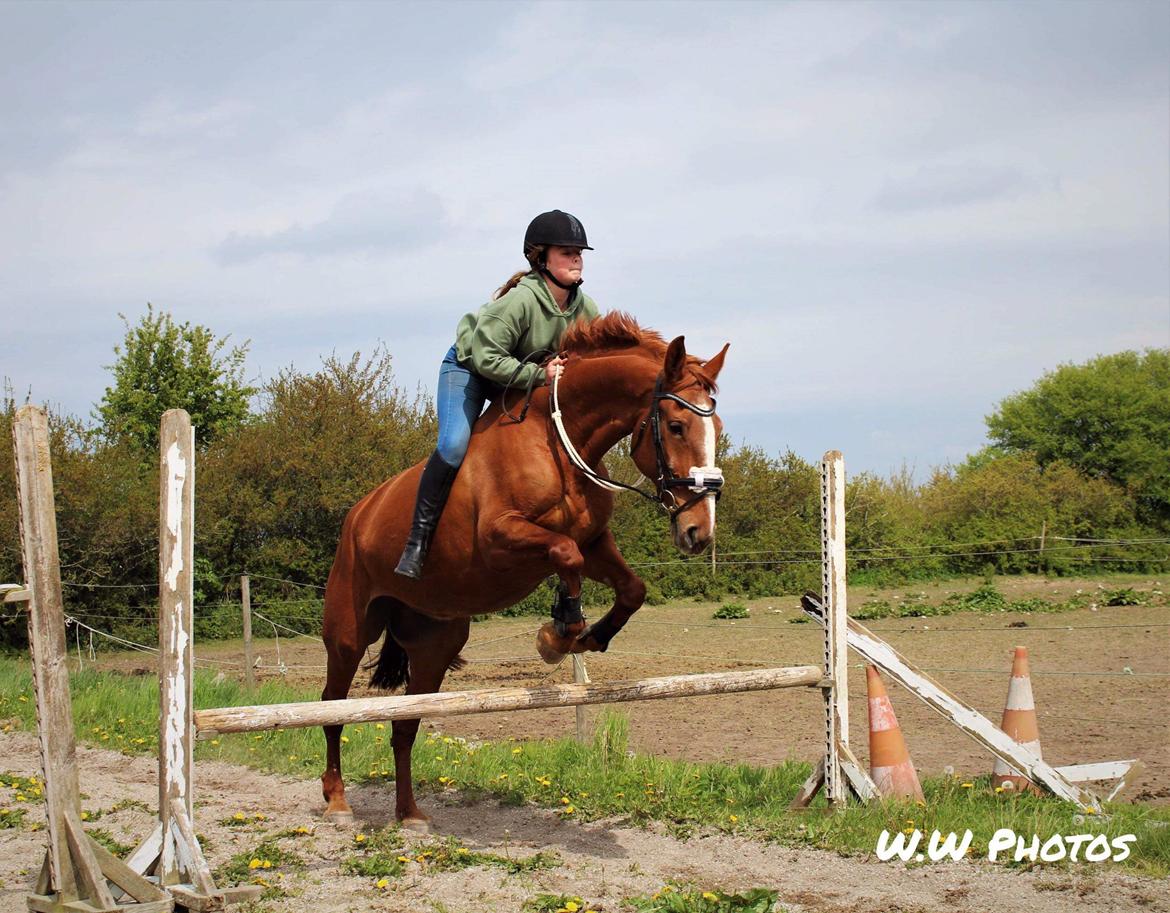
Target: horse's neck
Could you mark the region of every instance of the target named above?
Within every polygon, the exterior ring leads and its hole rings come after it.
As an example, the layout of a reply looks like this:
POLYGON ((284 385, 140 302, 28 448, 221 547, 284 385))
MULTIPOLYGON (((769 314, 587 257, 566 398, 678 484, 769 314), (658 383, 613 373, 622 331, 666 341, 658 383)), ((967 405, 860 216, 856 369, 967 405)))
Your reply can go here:
POLYGON ((560 406, 567 433, 575 447, 587 463, 596 467, 608 451, 632 432, 646 406, 658 372, 657 366, 650 359, 629 354, 585 358, 567 366, 560 383, 558 393, 560 406))

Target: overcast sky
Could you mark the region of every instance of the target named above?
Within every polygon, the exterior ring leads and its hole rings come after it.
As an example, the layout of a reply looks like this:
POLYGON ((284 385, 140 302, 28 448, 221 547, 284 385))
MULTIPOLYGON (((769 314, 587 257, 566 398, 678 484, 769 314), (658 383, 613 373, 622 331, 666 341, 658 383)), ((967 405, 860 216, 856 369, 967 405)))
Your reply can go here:
POLYGON ((125 314, 136 320, 148 303, 250 344, 249 378, 261 381, 289 364, 311 371, 323 355, 388 346, 403 384, 431 389, 458 320, 521 264, 522 231, 536 212, 560 207, 581 217, 596 252, 586 254, 586 288, 603 309, 625 309, 703 357, 731 341, 719 409, 731 439, 815 459, 830 447, 844 450, 850 470, 927 469, 962 458, 985 443, 983 417, 1002 398, 1060 364, 1127 349, 1170 345, 1170 3, 729 3, 719 3, 0 4, 0 371, 23 396, 86 416, 101 396, 125 314))

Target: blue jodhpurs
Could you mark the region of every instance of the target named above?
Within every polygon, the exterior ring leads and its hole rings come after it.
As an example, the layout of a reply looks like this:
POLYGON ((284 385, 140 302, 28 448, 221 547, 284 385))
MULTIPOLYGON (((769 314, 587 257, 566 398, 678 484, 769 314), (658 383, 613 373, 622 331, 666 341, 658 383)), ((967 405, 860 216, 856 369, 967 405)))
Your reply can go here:
POLYGON ((440 368, 436 396, 436 406, 439 426, 437 452, 442 460, 452 467, 460 466, 467 452, 472 429, 493 389, 493 384, 459 364, 456 358, 456 348, 453 344, 444 357, 440 368))

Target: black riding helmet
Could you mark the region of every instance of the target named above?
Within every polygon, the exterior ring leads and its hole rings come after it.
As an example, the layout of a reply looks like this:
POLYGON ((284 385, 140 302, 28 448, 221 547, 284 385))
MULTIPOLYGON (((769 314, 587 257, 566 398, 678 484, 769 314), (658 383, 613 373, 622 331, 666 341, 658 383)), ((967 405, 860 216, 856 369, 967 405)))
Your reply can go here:
POLYGON ((589 246, 583 225, 576 217, 559 209, 540 214, 531 221, 526 232, 524 242, 524 255, 534 267, 552 283, 563 289, 571 289, 582 284, 581 279, 571 285, 564 285, 547 269, 544 252, 547 247, 556 246, 594 250, 589 246))
POLYGON ((537 215, 529 225, 524 238, 525 252, 536 245, 572 247, 593 250, 588 244, 585 230, 580 220, 568 213, 558 210, 554 210, 537 215))

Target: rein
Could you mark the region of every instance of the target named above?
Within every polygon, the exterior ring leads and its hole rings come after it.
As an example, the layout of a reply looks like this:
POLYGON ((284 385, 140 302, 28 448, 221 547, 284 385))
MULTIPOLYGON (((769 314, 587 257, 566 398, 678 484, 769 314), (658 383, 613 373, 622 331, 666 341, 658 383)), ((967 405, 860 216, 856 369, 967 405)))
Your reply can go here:
MULTIPOLYGON (((677 515, 709 495, 719 500, 723 484, 722 471, 715 466, 692 467, 688 476, 675 476, 666 458, 660 431, 660 402, 666 399, 673 401, 699 416, 709 418, 715 414, 715 403, 708 407, 698 406, 673 393, 662 393, 663 377, 660 373, 656 381, 649 417, 641 423, 638 432, 639 443, 648 421, 652 429, 658 477, 656 481, 657 496, 634 486, 603 477, 590 467, 573 445, 564 426, 562 411, 559 402, 559 382, 563 369, 558 368, 554 376, 551 392, 552 418, 562 445, 571 462, 593 483, 612 492, 628 491, 638 494, 655 504, 670 516, 672 523, 677 520, 677 515), (697 493, 680 505, 674 492, 674 488, 686 488, 697 493), (672 503, 668 505, 662 499, 664 493, 670 495, 672 503)), ((632 443, 632 449, 636 449, 637 443, 632 443)))

